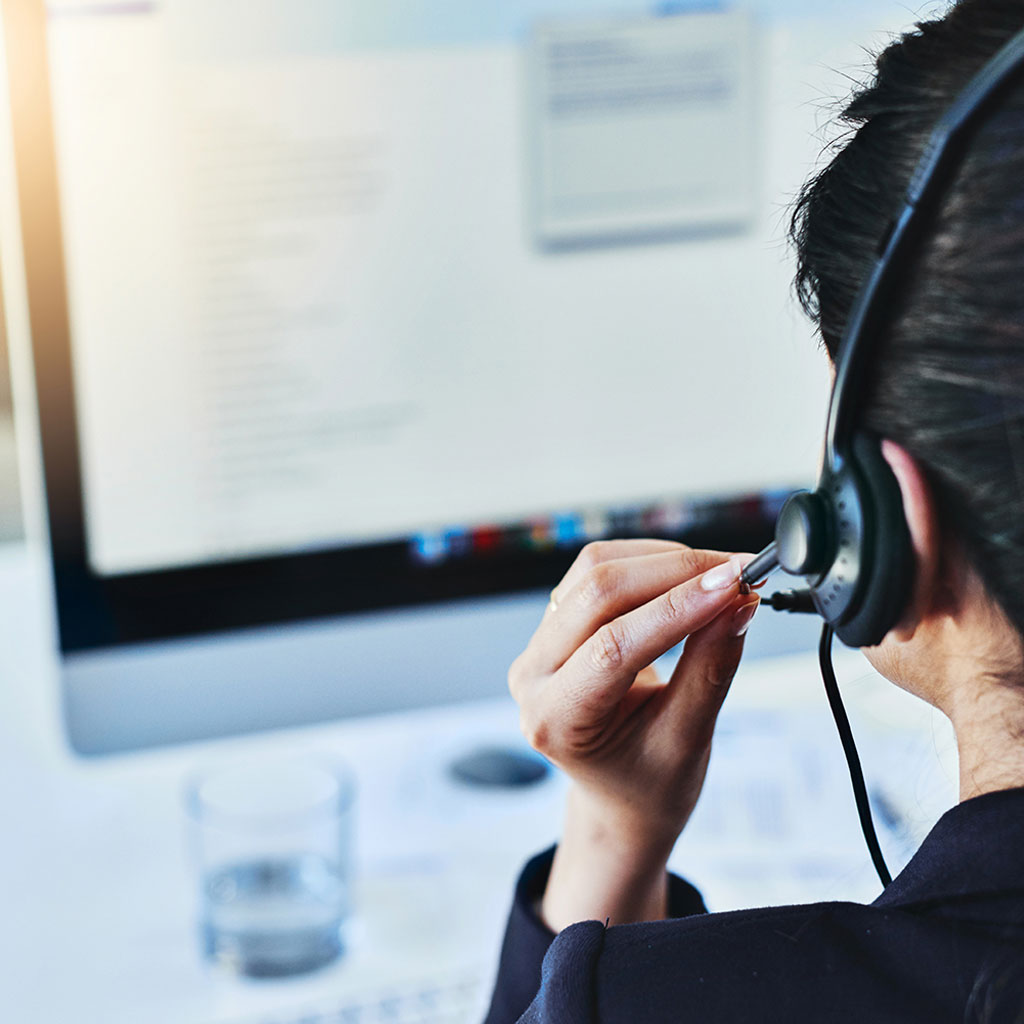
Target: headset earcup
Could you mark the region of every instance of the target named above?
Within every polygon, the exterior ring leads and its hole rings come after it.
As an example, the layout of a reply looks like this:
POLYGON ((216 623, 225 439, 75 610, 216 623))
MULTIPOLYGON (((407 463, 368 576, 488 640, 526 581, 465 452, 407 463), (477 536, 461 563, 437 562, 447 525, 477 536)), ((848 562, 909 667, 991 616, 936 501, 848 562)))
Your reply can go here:
POLYGON ((877 645, 899 620, 909 598, 914 566, 913 552, 897 480, 881 452, 880 440, 869 434, 859 431, 852 439, 852 453, 862 497, 865 526, 865 541, 861 569, 865 577, 863 594, 853 617, 835 630, 842 642, 853 648, 877 645))

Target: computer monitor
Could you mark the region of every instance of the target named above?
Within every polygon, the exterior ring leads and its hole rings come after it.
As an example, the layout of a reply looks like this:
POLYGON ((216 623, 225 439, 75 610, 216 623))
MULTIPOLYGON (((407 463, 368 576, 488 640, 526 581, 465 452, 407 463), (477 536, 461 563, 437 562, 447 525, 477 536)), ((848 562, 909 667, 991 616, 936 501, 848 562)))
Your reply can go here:
POLYGON ((613 535, 660 535, 728 549, 758 549, 786 492, 812 479, 824 416, 828 369, 790 295, 791 264, 784 245, 785 205, 812 164, 820 63, 850 28, 792 2, 746 7, 593 0, 345 0, 3 0, 13 135, 67 734, 74 749, 91 754, 504 692, 506 667, 530 634, 547 591, 586 541, 613 535))

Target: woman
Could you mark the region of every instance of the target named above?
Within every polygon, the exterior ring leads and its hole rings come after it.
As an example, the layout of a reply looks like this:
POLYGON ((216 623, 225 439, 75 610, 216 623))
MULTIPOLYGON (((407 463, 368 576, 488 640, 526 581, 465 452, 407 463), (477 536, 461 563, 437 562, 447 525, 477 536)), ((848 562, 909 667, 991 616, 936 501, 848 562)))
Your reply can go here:
MULTIPOLYGON (((955 728, 960 758, 960 803, 939 821, 909 865, 871 906, 833 903, 708 915, 695 888, 666 874, 666 860, 701 791, 717 714, 741 655, 743 636, 759 601, 737 582, 747 556, 700 551, 654 540, 590 545, 559 584, 537 632, 509 673, 527 737, 573 778, 561 843, 525 868, 510 920, 488 1024, 523 1020, 567 1023, 581 1021, 929 1021, 1024 1020, 1024 323, 1024 87, 1021 80, 982 124, 902 287, 883 337, 878 339, 860 414, 862 425, 879 436, 899 486, 916 562, 910 598, 897 625, 866 655, 881 674, 945 712, 955 728), (685 651, 669 682, 661 684, 649 664, 685 637, 685 651)), ((873 81, 853 98, 842 118, 856 132, 801 195, 792 224, 799 258, 797 289, 832 356, 854 297, 903 198, 931 128, 971 77, 1024 23, 1022 0, 960 0, 942 20, 924 23, 882 52, 873 81)))

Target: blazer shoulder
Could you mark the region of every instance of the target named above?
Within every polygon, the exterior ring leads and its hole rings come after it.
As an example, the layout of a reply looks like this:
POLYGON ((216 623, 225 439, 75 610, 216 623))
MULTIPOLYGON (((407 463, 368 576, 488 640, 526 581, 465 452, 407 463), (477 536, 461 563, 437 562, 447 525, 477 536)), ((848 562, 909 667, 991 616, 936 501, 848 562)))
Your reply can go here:
MULTIPOLYGON (((855 990, 878 965, 885 974, 883 949, 877 939, 900 930, 891 919, 901 912, 850 903, 830 902, 710 914, 705 916, 606 929, 593 977, 597 1019, 674 1020, 680 1006, 688 1007, 694 1020, 809 1020, 840 993, 855 990)), ((844 1020, 840 1006, 817 1019, 844 1020)))

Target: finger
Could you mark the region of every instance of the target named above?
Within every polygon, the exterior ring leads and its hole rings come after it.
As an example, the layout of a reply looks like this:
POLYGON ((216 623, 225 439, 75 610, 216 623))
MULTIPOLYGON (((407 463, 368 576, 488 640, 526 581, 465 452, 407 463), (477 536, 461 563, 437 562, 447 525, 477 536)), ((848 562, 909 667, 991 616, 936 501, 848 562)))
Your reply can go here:
POLYGON ((678 546, 671 550, 600 562, 583 574, 554 610, 549 609, 531 640, 530 658, 540 672, 554 672, 566 662, 576 649, 606 623, 654 599, 676 586, 728 561, 730 554, 678 546))
POLYGON ((692 742, 697 738, 709 743, 717 716, 739 664, 747 629, 760 603, 760 597, 753 595, 736 601, 714 620, 688 637, 682 654, 665 688, 659 715, 676 737, 692 742))
POLYGON ((597 720, 611 712, 629 689, 638 672, 690 635, 710 623, 733 602, 738 594, 739 573, 751 556, 733 556, 729 561, 675 587, 635 609, 603 625, 576 650, 561 669, 550 678, 541 692, 545 701, 574 708, 583 719, 597 720))
POLYGON ((551 592, 552 603, 557 607, 563 598, 576 584, 584 574, 598 565, 611 560, 684 549, 685 545, 675 542, 656 539, 617 539, 613 540, 591 542, 584 546, 560 582, 551 592))

